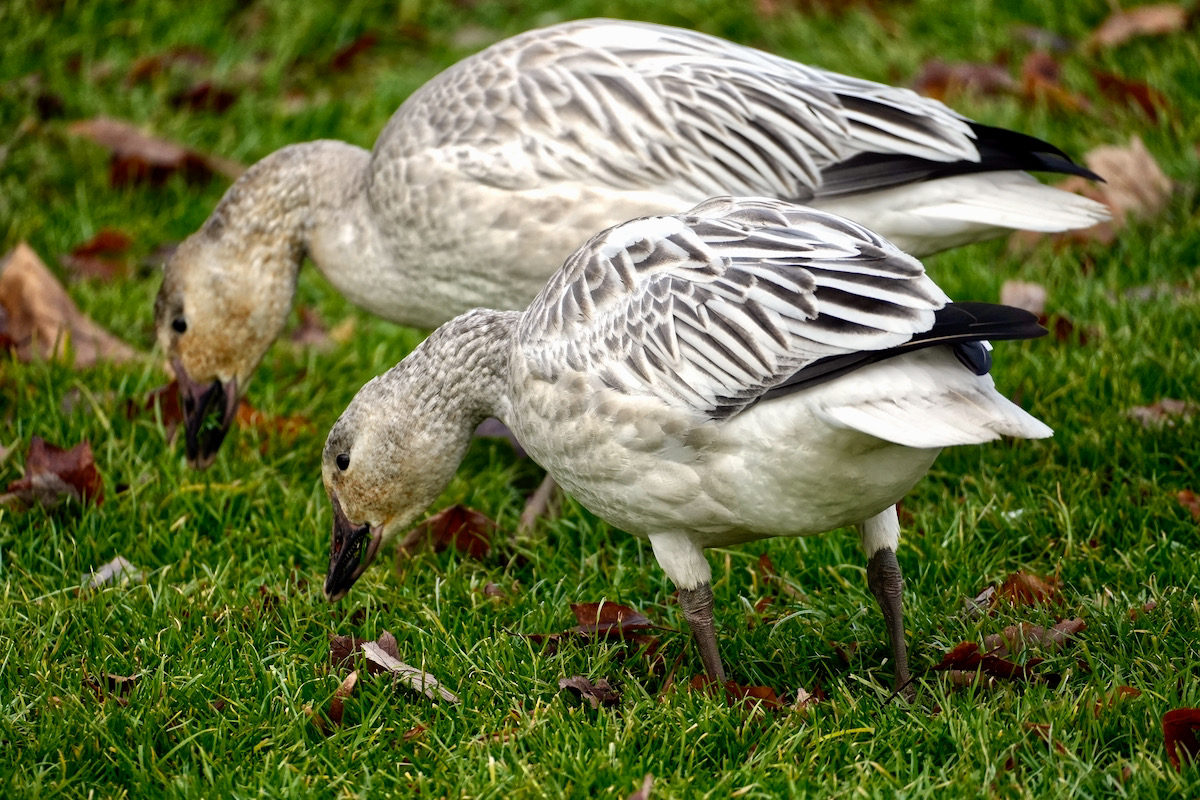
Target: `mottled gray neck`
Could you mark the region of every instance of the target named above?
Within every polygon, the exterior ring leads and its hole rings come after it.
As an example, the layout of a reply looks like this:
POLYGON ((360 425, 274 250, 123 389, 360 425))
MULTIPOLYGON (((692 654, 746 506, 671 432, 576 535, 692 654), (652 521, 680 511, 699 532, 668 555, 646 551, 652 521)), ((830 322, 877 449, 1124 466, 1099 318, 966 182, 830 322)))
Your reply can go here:
POLYGON ((244 267, 280 269, 296 273, 306 255, 314 254, 314 240, 322 240, 324 229, 331 224, 338 226, 344 217, 352 217, 366 204, 365 191, 369 152, 341 141, 323 140, 284 147, 259 161, 231 186, 209 217, 201 232, 212 239, 221 239, 246 255, 244 267))
POLYGON ((441 414, 454 427, 472 430, 487 417, 506 418, 511 408, 509 364, 520 312, 499 311, 476 309, 453 319, 436 330, 404 362, 410 369, 409 374, 422 376, 423 380, 416 393, 418 405, 430 404, 430 412, 441 414))

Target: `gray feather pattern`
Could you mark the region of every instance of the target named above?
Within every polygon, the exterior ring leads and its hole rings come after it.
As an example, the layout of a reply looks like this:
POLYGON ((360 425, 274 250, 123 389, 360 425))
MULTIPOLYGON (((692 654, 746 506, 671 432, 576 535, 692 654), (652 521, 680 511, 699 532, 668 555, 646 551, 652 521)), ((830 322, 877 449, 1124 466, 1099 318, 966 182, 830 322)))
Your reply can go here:
POLYGON ((606 384, 632 394, 647 393, 713 417, 730 416, 813 361, 834 354, 894 347, 933 325, 933 312, 948 301, 919 264, 865 228, 830 214, 770 199, 711 199, 683 215, 637 219, 600 233, 573 255, 530 306, 517 333, 522 355, 544 379, 554 380, 564 367, 598 377, 606 384))

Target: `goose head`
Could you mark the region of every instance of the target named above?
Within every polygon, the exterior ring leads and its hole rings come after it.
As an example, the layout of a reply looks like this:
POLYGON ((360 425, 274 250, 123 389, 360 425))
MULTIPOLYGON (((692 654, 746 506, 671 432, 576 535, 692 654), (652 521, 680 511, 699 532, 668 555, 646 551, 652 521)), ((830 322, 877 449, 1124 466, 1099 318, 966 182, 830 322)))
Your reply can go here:
POLYGON ((236 415, 241 393, 273 340, 281 333, 290 307, 301 254, 262 231, 227 231, 216 213, 202 229, 186 239, 169 259, 155 304, 155 323, 158 340, 175 373, 184 407, 187 462, 193 467, 203 469, 211 464, 236 415))

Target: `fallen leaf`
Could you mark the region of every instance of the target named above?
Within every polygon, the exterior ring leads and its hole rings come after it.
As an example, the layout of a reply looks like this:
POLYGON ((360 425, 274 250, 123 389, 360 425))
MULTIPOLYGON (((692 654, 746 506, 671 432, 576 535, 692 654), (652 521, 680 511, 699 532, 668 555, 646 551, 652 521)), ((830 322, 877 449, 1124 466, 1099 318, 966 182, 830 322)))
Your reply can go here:
POLYGON ((288 338, 295 344, 320 348, 327 348, 331 343, 328 334, 328 330, 319 313, 315 308, 304 306, 298 309, 300 321, 288 338))
POLYGON ((380 666, 413 689, 422 693, 430 699, 440 699, 453 703, 461 702, 457 696, 443 687, 437 679, 425 672, 400 661, 387 652, 377 642, 365 642, 359 646, 368 662, 380 666))
POLYGON ((125 276, 130 269, 127 260, 123 257, 132 243, 132 239, 125 233, 112 229, 105 228, 100 231, 90 240, 74 248, 71 253, 60 258, 60 262, 75 273, 83 277, 98 278, 109 280, 125 276))
POLYGON ((260 411, 252 406, 245 400, 241 400, 235 415, 236 422, 241 428, 253 429, 266 433, 276 433, 285 438, 293 438, 303 433, 312 432, 314 428, 313 422, 301 414, 282 416, 270 415, 260 411))
POLYGON ((988 654, 1003 658, 1013 652, 1036 646, 1046 646, 1052 649, 1060 648, 1073 636, 1087 627, 1081 618, 1062 620, 1047 630, 1041 626, 1025 623, 1008 626, 1000 633, 987 636, 984 641, 984 649, 988 654))
POLYGON ((612 688, 605 678, 601 678, 594 683, 581 674, 565 678, 561 678, 558 682, 559 688, 570 690, 577 696, 588 701, 593 709, 597 709, 602 705, 608 707, 617 706, 620 701, 620 694, 612 688))
POLYGON ((501 598, 506 597, 508 593, 499 585, 493 582, 489 582, 484 586, 483 591, 484 595, 490 597, 501 598))
POLYGON ((804 593, 789 582, 780 576, 768 553, 762 553, 758 560, 758 566, 764 582, 775 586, 783 593, 807 603, 807 598, 804 593))
POLYGON ((1021 68, 1021 92, 1030 101, 1041 102, 1075 113, 1091 106, 1087 99, 1069 90, 1060 83, 1061 66, 1047 51, 1035 50, 1026 57, 1021 68))
POLYGON ((1110 15, 1091 35, 1085 42, 1085 48, 1112 48, 1138 36, 1162 35, 1176 32, 1185 29, 1187 22, 1187 11, 1182 5, 1171 3, 1141 6, 1125 11, 1118 11, 1110 15))
POLYGON ((1165 95, 1145 83, 1129 80, 1115 74, 1096 70, 1091 71, 1102 94, 1115 102, 1141 109, 1151 121, 1158 122, 1161 112, 1169 116, 1171 112, 1170 104, 1165 95))
MULTIPOLYGON (((743 686, 732 680, 727 680, 721 685, 728 705, 732 706, 738 704, 750 709, 761 707, 772 710, 782 710, 787 708, 772 688, 764 686, 743 686)), ((703 691, 712 695, 717 689, 717 683, 706 675, 695 675, 688 685, 689 689, 695 691, 703 691)))
POLYGON ((1148 613, 1154 610, 1158 603, 1152 599, 1144 604, 1139 608, 1131 608, 1129 611, 1129 617, 1131 621, 1136 621, 1142 613, 1148 613))
POLYGON ((1048 293, 1045 287, 1036 283, 1013 280, 1006 280, 1001 287, 999 302, 1004 305, 1026 310, 1039 317, 1044 315, 1048 293))
POLYGON ((1121 685, 1115 688, 1105 696, 1102 696, 1096 703, 1093 708, 1094 715, 1098 717, 1106 710, 1117 705, 1125 698, 1134 698, 1138 697, 1142 694, 1141 690, 1128 686, 1121 685))
POLYGON ((571 609, 577 619, 578 625, 576 631, 584 636, 597 638, 620 637, 633 632, 657 627, 644 615, 624 605, 603 601, 599 603, 587 603, 571 604, 571 609))
POLYGON ((1190 420, 1200 408, 1196 403, 1169 398, 1164 398, 1154 403, 1146 406, 1139 406, 1131 408, 1126 412, 1128 416, 1142 424, 1146 428, 1175 427, 1177 421, 1182 422, 1190 420))
POLYGON ((85 671, 83 681, 95 694, 101 702, 113 699, 120 705, 127 706, 129 702, 129 694, 141 675, 124 676, 112 673, 106 673, 102 684, 85 671))
POLYGON ((1057 593, 1057 578, 1044 579, 1021 570, 1008 576, 998 589, 998 596, 1007 600, 1014 606, 1031 605, 1042 605, 1054 600, 1057 593))
POLYGON ((81 369, 89 367, 102 360, 120 362, 132 359, 139 354, 126 344, 110 334, 82 313, 32 249, 23 241, 0 261, 0 305, 4 313, 0 315, 0 336, 8 340, 20 360, 27 362, 35 358, 61 359, 72 353, 74 367, 81 369))
POLYGON ((1177 498, 1181 505, 1188 509, 1192 515, 1194 520, 1200 522, 1200 499, 1190 488, 1177 492, 1177 498))
POLYGON ((996 586, 989 586, 972 599, 968 599, 965 603, 962 615, 969 618, 971 617, 987 615, 996 602, 995 593, 996 595, 996 586))
POLYGON ((130 124, 103 116, 71 123, 68 127, 69 133, 89 139, 109 150, 112 156, 110 167, 110 182, 114 187, 142 183, 161 185, 175 173, 181 173, 188 182, 206 181, 214 174, 220 174, 231 179, 237 179, 245 170, 244 166, 230 160, 198 153, 173 142, 149 136, 130 124))
POLYGON ((97 506, 103 503, 103 483, 95 467, 90 445, 86 440, 68 451, 47 443, 41 437, 34 435, 31 440, 23 477, 10 483, 7 489, 10 495, 0 496, 0 504, 14 498, 28 506, 41 505, 48 508, 58 504, 65 497, 80 502, 90 502, 97 506))
POLYGON ((1163 716, 1162 723, 1166 748, 1170 762, 1177 771, 1181 771, 1183 759, 1195 763, 1200 757, 1200 740, 1197 735, 1200 731, 1200 708, 1180 708, 1168 712, 1163 716))
POLYGON ((986 96, 1009 93, 1017 90, 1017 84, 1010 74, 1008 68, 999 64, 966 62, 946 62, 939 59, 931 59, 923 64, 912 85, 913 89, 923 95, 944 101, 962 93, 970 93, 986 96))
POLYGON ((124 582, 126 580, 138 581, 142 580, 142 573, 123 557, 117 556, 99 569, 83 576, 82 580, 88 580, 88 589, 96 589, 110 583, 124 582))
POLYGON ((205 50, 192 46, 177 46, 167 51, 140 57, 134 62, 125 78, 126 85, 131 86, 160 74, 166 69, 176 66, 194 69, 210 66, 213 60, 212 56, 205 50))
POLYGON ((339 686, 330 702, 329 715, 330 720, 336 725, 341 726, 343 721, 344 707, 344 701, 352 695, 358 679, 358 671, 351 671, 339 686))
POLYGON ((347 70, 355 59, 362 53, 370 49, 378 42, 379 36, 373 32, 367 32, 360 36, 355 41, 338 51, 331 60, 330 65, 331 72, 339 72, 347 70))
POLYGON ((1174 190, 1173 184, 1146 148, 1140 137, 1134 136, 1127 147, 1113 146, 1102 146, 1089 151, 1084 158, 1086 165, 1104 179, 1105 183, 1098 185, 1100 200, 1109 206, 1118 228, 1124 225, 1128 216, 1147 218, 1157 215, 1165 208, 1174 190))
POLYGON ((126 401, 125 410, 126 418, 132 420, 145 413, 153 415, 160 420, 169 441, 173 442, 178 427, 184 420, 178 382, 173 380, 169 383, 151 390, 140 406, 133 398, 126 401))
POLYGON ((981 652, 977 643, 969 641, 964 641, 957 645, 943 657, 941 662, 932 669, 939 671, 948 670, 957 674, 953 679, 955 683, 971 684, 977 681, 979 675, 990 677, 1029 681, 1038 677, 1034 669, 1043 659, 1031 658, 1024 664, 1017 664, 1002 657, 981 652))
POLYGON ((209 80, 202 80, 175 94, 170 99, 171 105, 176 108, 207 112, 215 114, 222 114, 226 111, 236 102, 238 95, 234 90, 218 86, 209 80))
POLYGON ((1043 742, 1054 747, 1057 752, 1062 755, 1067 755, 1068 752, 1063 744, 1052 737, 1053 726, 1046 723, 1038 723, 1024 722, 1023 727, 1034 732, 1043 742))
POLYGON ((652 773, 646 773, 640 788, 628 796, 627 800, 650 800, 653 785, 654 781, 654 777, 652 773))
POLYGON ((418 723, 418 724, 405 731, 402 735, 402 739, 405 741, 411 741, 421 737, 429 729, 425 725, 418 723))
POLYGON ((434 552, 441 552, 450 547, 475 559, 483 559, 490 552, 492 534, 498 529, 497 524, 478 511, 459 505, 455 505, 435 514, 407 533, 398 544, 400 548, 412 554, 420 544, 431 547, 434 552))

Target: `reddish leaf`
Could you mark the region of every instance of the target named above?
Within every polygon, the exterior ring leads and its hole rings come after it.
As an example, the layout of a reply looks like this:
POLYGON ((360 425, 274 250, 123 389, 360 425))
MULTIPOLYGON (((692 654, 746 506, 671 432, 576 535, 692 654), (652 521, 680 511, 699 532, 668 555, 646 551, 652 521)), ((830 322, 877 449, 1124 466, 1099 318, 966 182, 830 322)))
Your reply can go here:
POLYGON ((1019 571, 1008 576, 1001 585, 997 594, 1015 606, 1030 605, 1042 605, 1054 600, 1057 593, 1057 578, 1044 579, 1024 572, 1019 571))
POLYGON ((158 416, 169 439, 172 440, 178 427, 184 420, 178 383, 174 379, 169 383, 151 390, 140 407, 133 398, 127 401, 125 408, 126 417, 132 420, 145 413, 158 416))
POLYGON ((240 400, 236 415, 236 420, 238 425, 244 428, 254 429, 266 433, 276 433, 286 438, 293 438, 300 434, 313 431, 314 427, 312 422, 302 415, 276 416, 269 415, 254 408, 244 400, 240 400))
POLYGON ((222 114, 230 108, 237 99, 237 93, 231 89, 220 87, 209 80, 203 80, 173 95, 170 100, 172 106, 178 109, 184 109, 222 114))
POLYGON ((371 32, 367 32, 350 44, 337 52, 330 61, 330 71, 337 72, 344 71, 349 68, 357 56, 373 47, 379 40, 378 34, 371 32))
POLYGON ((321 348, 327 347, 330 343, 327 327, 316 309, 307 306, 303 306, 298 309, 300 322, 290 335, 290 341, 296 344, 321 348))
POLYGON ((134 358, 138 353, 114 337, 82 313, 32 249, 23 241, 0 262, 0 338, 5 338, 20 360, 29 361, 35 358, 60 359, 72 352, 75 368, 87 368, 102 360, 121 362, 134 358))
POLYGON ((1138 36, 1169 34, 1183 30, 1187 24, 1187 12, 1183 5, 1168 3, 1153 5, 1144 5, 1125 11, 1119 11, 1112 14, 1092 33, 1085 45, 1089 48, 1112 48, 1138 36))
POLYGON ((490 597, 501 598, 506 597, 508 593, 500 586, 493 582, 489 582, 484 586, 483 591, 484 595, 490 597))
POLYGON ((1044 723, 1035 723, 1025 722, 1023 727, 1034 732, 1042 741, 1049 745, 1052 745, 1059 754, 1066 755, 1067 751, 1061 742, 1054 740, 1052 736, 1052 725, 1044 723))
POLYGON ((924 63, 913 83, 913 89, 922 94, 943 101, 965 92, 983 95, 998 95, 1014 91, 1018 87, 1006 67, 998 64, 963 62, 946 62, 939 59, 933 59, 924 63))
POLYGON ((99 506, 103 501, 103 483, 95 467, 90 445, 86 440, 68 451, 45 442, 41 437, 34 435, 31 440, 30 450, 26 460, 24 476, 8 485, 8 492, 28 506, 39 504, 45 507, 52 507, 65 497, 81 502, 90 502, 99 506))
POLYGON ((1128 416, 1140 422, 1145 428, 1174 427, 1177 421, 1187 421, 1196 413, 1199 407, 1195 403, 1169 398, 1164 398, 1150 405, 1133 407, 1126 412, 1128 416))
MULTIPOLYGON (((752 709, 758 706, 773 710, 779 710, 787 708, 772 688, 764 686, 742 686, 731 680, 726 680, 722 687, 728 706, 741 705, 748 709, 752 709)), ((688 685, 690 690, 701 691, 711 694, 715 693, 718 687, 715 681, 705 675, 695 675, 688 685)))
POLYGON ((131 67, 125 79, 126 85, 130 86, 154 77, 171 67, 178 65, 191 69, 206 67, 212 63, 212 55, 198 47, 178 46, 167 51, 138 58, 131 67))
POLYGON ((399 548, 412 553, 419 544, 428 543, 436 553, 451 547, 473 558, 482 559, 489 553, 491 545, 491 537, 499 526, 480 512, 459 505, 455 505, 435 514, 407 533, 399 543, 399 548))
POLYGON ((329 718, 336 725, 341 726, 343 721, 345 699, 349 698, 353 692, 358 679, 358 671, 351 671, 337 689, 330 701, 329 718))
POLYGON ((650 773, 646 773, 640 788, 628 796, 627 800, 650 800, 654 780, 654 776, 650 773))
POLYGON ((175 143, 146 135, 130 124, 105 117, 73 122, 68 129, 73 134, 90 139, 111 151, 110 182, 114 187, 142 183, 161 186, 172 174, 181 173, 190 182, 207 181, 215 172, 235 180, 245 168, 233 161, 200 154, 175 143))
POLYGON ((618 705, 620 701, 620 694, 612 688, 604 677, 593 683, 583 675, 575 675, 570 677, 559 679, 558 684, 560 689, 566 689, 572 691, 576 696, 588 701, 593 709, 597 709, 602 705, 609 707, 618 705))
POLYGON ((1061 69, 1057 61, 1046 51, 1033 51, 1024 60, 1021 70, 1021 87, 1023 95, 1031 101, 1038 101, 1070 111, 1078 111, 1090 107, 1087 100, 1063 87, 1059 80, 1061 69))
POLYGON ((1106 696, 1097 701, 1093 709, 1095 716, 1100 716, 1102 712, 1119 704, 1123 698, 1134 698, 1138 697, 1142 694, 1141 690, 1128 686, 1121 686, 1115 688, 1106 696))
POLYGON ((1170 104, 1164 94, 1144 83, 1128 80, 1118 75, 1093 69, 1092 73, 1102 93, 1113 101, 1141 109, 1151 121, 1158 122, 1161 111, 1169 116, 1171 112, 1170 104))
POLYGON ((601 638, 615 636, 620 637, 632 632, 656 627, 649 619, 640 613, 626 606, 609 602, 572 604, 571 608, 578 622, 577 632, 588 637, 601 638))
POLYGON ((128 271, 128 262, 122 257, 132 243, 132 239, 122 232, 106 228, 98 232, 91 240, 74 248, 70 255, 62 256, 60 261, 71 270, 84 277, 91 277, 109 280, 126 275, 128 271))
POLYGON ((1087 627, 1082 619, 1076 618, 1061 621, 1048 629, 1041 626, 1025 623, 1008 626, 999 634, 993 634, 985 637, 984 648, 988 654, 1003 657, 1012 652, 1019 651, 1032 646, 1047 646, 1053 649, 1059 648, 1070 638, 1087 627))
POLYGON ((1177 498, 1180 504, 1190 511, 1194 520, 1200 522, 1200 498, 1190 489, 1178 491, 1177 498))
POLYGON ((1200 757, 1200 740, 1197 735, 1200 731, 1200 708, 1181 708, 1167 712, 1162 719, 1165 744, 1170 762, 1177 771, 1181 771, 1183 759, 1195 763, 1200 757))
POLYGON ((1131 621, 1136 621, 1141 614, 1142 613, 1148 613, 1154 610, 1157 605, 1156 601, 1152 600, 1145 603, 1140 608, 1133 608, 1129 610, 1129 617, 1131 621))

